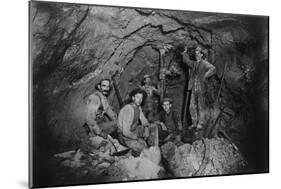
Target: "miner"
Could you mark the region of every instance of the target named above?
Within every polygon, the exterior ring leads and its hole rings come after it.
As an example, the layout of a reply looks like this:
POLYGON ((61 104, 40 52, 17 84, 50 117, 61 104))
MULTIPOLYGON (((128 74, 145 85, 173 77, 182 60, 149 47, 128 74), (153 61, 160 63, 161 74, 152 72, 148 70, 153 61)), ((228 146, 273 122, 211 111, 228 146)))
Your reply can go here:
POLYGON ((177 112, 172 108, 172 104, 173 102, 171 98, 164 98, 161 103, 162 109, 160 112, 158 117, 159 125, 161 125, 159 132, 160 143, 162 143, 162 144, 167 141, 172 141, 176 143, 179 143, 181 140, 182 129, 182 125, 180 119, 177 112))
POLYGON ((146 141, 148 139, 149 135, 149 124, 142 110, 141 106, 144 102, 146 97, 146 92, 141 89, 137 88, 130 92, 129 97, 130 95, 131 102, 123 107, 120 111, 118 117, 118 125, 120 134, 119 135, 120 142, 132 150, 133 154, 133 155, 138 156, 142 151, 144 149, 148 147, 148 145, 146 141))
POLYGON ((117 114, 113 110, 107 99, 111 91, 111 79, 103 78, 96 84, 94 92, 84 98, 85 108, 85 122, 82 129, 79 128, 73 136, 77 138, 78 144, 77 148, 79 148, 78 153, 80 150, 85 154, 90 154, 94 150, 100 149, 100 148, 105 146, 110 143, 111 138, 110 134, 117 133, 117 114))
POLYGON ((196 48, 191 49, 191 50, 188 55, 187 50, 188 52, 187 47, 184 47, 184 49, 181 53, 183 62, 185 64, 189 67, 189 73, 188 88, 191 92, 191 96, 190 105, 189 109, 191 114, 193 127, 197 128, 198 129, 202 129, 206 121, 206 117, 207 113, 206 105, 204 97, 205 92, 206 94, 205 87, 208 79, 216 73, 216 68, 210 63, 206 60, 206 52, 205 54, 201 47, 197 46, 196 48), (192 57, 194 57, 194 60, 192 60, 192 57))
POLYGON ((145 74, 141 83, 141 89, 142 89, 146 92, 147 96, 145 102, 144 101, 143 111, 145 115, 149 122, 151 122, 153 118, 158 112, 157 113, 158 107, 159 95, 160 93, 158 89, 152 84, 152 79, 150 75, 146 74, 145 74))
POLYGON ((143 77, 143 79, 141 85, 142 85, 141 87, 147 94, 147 98, 149 97, 153 97, 159 95, 159 91, 154 85, 153 87, 152 80, 152 79, 150 75, 149 74, 145 74, 143 77))
POLYGON ((111 80, 109 79, 102 79, 96 86, 96 91, 95 91, 90 95, 86 98, 86 123, 84 126, 88 127, 89 130, 91 135, 96 135, 100 136, 107 139, 107 135, 110 134, 116 130, 117 130, 117 115, 113 110, 113 109, 109 103, 107 97, 109 96, 111 89, 111 80))

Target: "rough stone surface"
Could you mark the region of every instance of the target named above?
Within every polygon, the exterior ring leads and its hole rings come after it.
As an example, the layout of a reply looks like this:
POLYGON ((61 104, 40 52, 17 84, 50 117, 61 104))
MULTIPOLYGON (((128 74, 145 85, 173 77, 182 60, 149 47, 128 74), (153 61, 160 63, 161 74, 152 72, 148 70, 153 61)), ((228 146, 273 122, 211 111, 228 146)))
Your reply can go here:
POLYGON ((177 147, 172 143, 170 142, 162 146, 161 149, 163 154, 163 158, 167 160, 170 168, 173 172, 174 176, 179 177, 199 176, 210 175, 220 175, 233 174, 247 172, 247 165, 246 161, 243 157, 240 152, 234 150, 231 144, 226 140, 222 138, 215 138, 213 139, 204 139, 205 143, 201 140, 196 141, 192 144, 185 144, 181 146, 177 147))

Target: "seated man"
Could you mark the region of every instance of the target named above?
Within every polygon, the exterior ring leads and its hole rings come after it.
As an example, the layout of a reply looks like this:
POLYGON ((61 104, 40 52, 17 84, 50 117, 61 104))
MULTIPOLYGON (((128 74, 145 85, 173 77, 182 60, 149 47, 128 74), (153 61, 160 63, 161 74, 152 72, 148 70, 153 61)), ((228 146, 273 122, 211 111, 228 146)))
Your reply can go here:
POLYGON ((131 103, 130 103, 126 105, 121 109, 119 114, 118 116, 119 138, 121 143, 126 146, 132 149, 134 155, 138 156, 142 151, 144 149, 148 147, 146 140, 149 136, 149 124, 142 111, 141 106, 144 101, 146 94, 143 90, 139 89, 135 89, 128 95, 130 95, 131 103))
POLYGON ((108 97, 110 93, 111 89, 111 81, 108 79, 102 79, 96 86, 96 90, 90 95, 85 98, 86 108, 86 118, 85 123, 89 130, 90 130, 90 134, 102 136, 102 137, 107 138, 107 135, 110 134, 116 130, 117 130, 117 115, 114 111, 111 105, 109 104, 108 97))
POLYGON ((162 125, 161 126, 159 133, 160 145, 162 142, 162 144, 168 141, 172 141, 176 143, 178 143, 181 141, 182 125, 180 121, 180 119, 176 111, 174 110, 172 110, 172 100, 169 98, 164 98, 162 102, 162 109, 158 117, 158 124, 162 125))

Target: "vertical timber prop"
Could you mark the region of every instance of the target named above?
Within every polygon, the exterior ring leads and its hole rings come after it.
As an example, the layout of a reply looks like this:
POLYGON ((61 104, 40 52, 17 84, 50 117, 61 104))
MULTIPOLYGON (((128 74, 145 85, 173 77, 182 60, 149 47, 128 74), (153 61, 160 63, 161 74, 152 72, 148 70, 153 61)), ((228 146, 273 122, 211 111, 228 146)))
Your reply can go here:
POLYGON ((174 47, 168 44, 164 44, 162 48, 159 48, 160 60, 160 69, 159 73, 160 85, 160 101, 161 103, 165 95, 166 85, 166 74, 168 74, 170 73, 169 68, 170 70, 171 63, 175 56, 174 55, 168 64, 168 65, 165 64, 164 57, 165 54, 174 48, 174 47))
POLYGON ((123 101, 119 90, 118 87, 116 80, 116 78, 114 77, 119 76, 120 78, 121 73, 122 75, 123 69, 120 70, 122 71, 117 71, 113 74, 111 80, 112 78, 113 87, 115 91, 119 106, 120 110, 124 105, 124 101, 123 101))
POLYGON ((160 101, 161 103, 164 97, 165 89, 166 82, 165 81, 165 74, 164 76, 163 72, 165 68, 164 55, 161 51, 164 49, 160 49, 159 52, 160 50, 160 73, 159 71, 160 75, 159 73, 160 85, 160 101))
MULTIPOLYGON (((184 138, 188 141, 192 140, 193 138, 193 133, 191 129, 190 131, 190 125, 192 124, 191 117, 189 110, 190 105, 191 93, 193 91, 189 90, 188 91, 189 85, 189 77, 190 77, 189 73, 189 69, 187 66, 184 71, 185 75, 185 82, 183 100, 182 117, 183 132, 184 138)), ((182 50, 184 50, 183 48, 182 50)))

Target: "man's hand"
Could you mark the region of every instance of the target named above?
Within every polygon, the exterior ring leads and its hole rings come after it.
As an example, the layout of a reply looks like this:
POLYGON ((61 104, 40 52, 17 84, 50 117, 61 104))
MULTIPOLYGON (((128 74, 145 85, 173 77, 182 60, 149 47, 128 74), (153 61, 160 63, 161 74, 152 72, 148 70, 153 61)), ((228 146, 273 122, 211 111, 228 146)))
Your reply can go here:
POLYGON ((171 73, 171 72, 165 68, 163 68, 160 70, 159 79, 161 80, 165 79, 166 75, 172 74, 171 73))
POLYGON ((173 49, 173 46, 168 44, 166 45, 164 45, 163 49, 160 49, 160 55, 164 55, 165 54, 172 49, 173 49))
POLYGON ((207 74, 206 73, 203 77, 203 82, 207 82, 209 78, 207 74))
POLYGON ((92 136, 90 137, 94 136, 99 135, 101 132, 100 128, 97 126, 88 126, 89 130, 89 136, 92 136))
POLYGON ((166 131, 167 131, 167 128, 164 123, 159 121, 155 121, 155 123, 161 126, 161 130, 166 131))
POLYGON ((180 53, 183 54, 187 53, 187 47, 185 45, 184 49, 185 50, 180 53))
POLYGON ((144 128, 144 132, 143 136, 146 140, 149 136, 149 128, 147 126, 144 128))
POLYGON ((168 141, 172 138, 173 134, 169 134, 164 140, 164 141, 168 141))
POLYGON ((166 52, 166 50, 164 49, 160 49, 160 55, 164 55, 166 52))
POLYGON ((106 133, 102 132, 98 135, 105 139, 107 139, 107 137, 108 137, 106 133))

